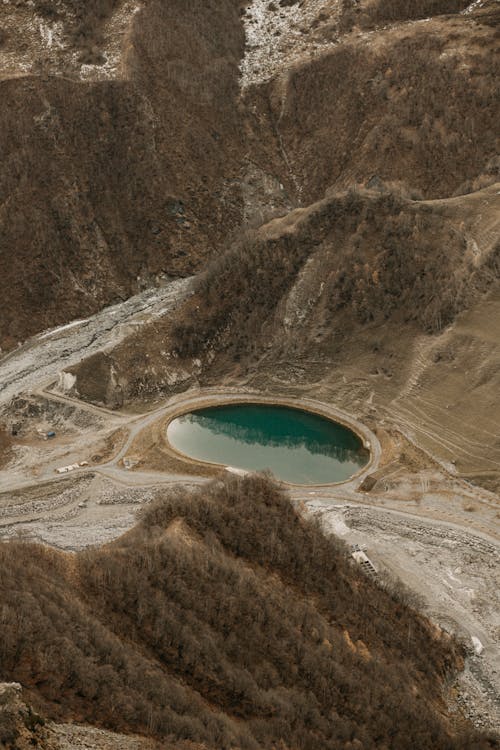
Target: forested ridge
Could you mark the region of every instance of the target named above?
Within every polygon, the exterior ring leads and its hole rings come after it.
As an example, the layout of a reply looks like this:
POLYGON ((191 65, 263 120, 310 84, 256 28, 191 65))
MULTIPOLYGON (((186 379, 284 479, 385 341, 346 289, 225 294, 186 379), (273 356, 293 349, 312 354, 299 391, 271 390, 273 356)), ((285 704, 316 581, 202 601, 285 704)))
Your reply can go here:
POLYGON ((285 494, 265 477, 219 480, 191 494, 185 490, 170 491, 145 509, 136 528, 112 544, 73 555, 18 541, 0 546, 2 638, 0 644, 1 678, 21 681, 36 708, 49 717, 91 723, 123 732, 136 732, 167 740, 193 740, 211 748, 398 749, 402 748, 477 749, 498 747, 495 739, 450 724, 444 697, 445 688, 462 662, 462 647, 412 609, 408 597, 394 586, 373 583, 354 566, 342 544, 298 513, 285 494))

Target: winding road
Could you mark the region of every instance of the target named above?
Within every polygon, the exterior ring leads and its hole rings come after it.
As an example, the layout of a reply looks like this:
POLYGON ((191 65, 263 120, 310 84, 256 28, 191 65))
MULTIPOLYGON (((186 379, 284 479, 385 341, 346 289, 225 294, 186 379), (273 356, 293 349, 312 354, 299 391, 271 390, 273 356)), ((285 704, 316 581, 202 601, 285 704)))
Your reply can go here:
MULTIPOLYGON (((118 451, 105 463, 80 467, 69 474, 56 474, 54 469, 62 464, 56 452, 33 476, 19 468, 0 471, 0 487, 5 503, 0 509, 0 537, 12 538, 18 528, 49 544, 72 550, 111 540, 134 524, 135 508, 164 486, 200 485, 207 480, 201 476, 125 468, 123 462, 139 435, 180 412, 209 404, 248 401, 292 403, 348 424, 371 443, 372 461, 364 473, 376 470, 382 452, 377 437, 363 425, 334 407, 309 398, 281 399, 245 388, 194 388, 175 396, 151 411, 137 415, 111 411, 50 390, 62 370, 98 351, 111 349, 139 326, 169 312, 191 292, 192 279, 185 279, 145 292, 86 319, 42 333, 0 359, 0 413, 14 397, 28 393, 65 406, 71 405, 104 423, 108 432, 122 428, 126 435, 118 451)), ((364 494, 357 491, 364 474, 342 484, 305 487, 287 486, 293 500, 322 519, 324 525, 350 542, 365 545, 376 564, 392 572, 428 599, 428 611, 436 621, 456 623, 458 631, 480 636, 486 652, 467 674, 466 690, 472 691, 471 718, 478 716, 483 723, 500 716, 494 707, 495 692, 500 692, 500 651, 495 634, 500 627, 494 604, 498 593, 499 527, 486 525, 480 514, 466 517, 461 505, 475 490, 463 484, 460 495, 438 509, 429 502, 414 503, 403 497, 399 500, 375 493, 364 494), (461 557, 464 547, 472 563, 462 571, 461 557)))

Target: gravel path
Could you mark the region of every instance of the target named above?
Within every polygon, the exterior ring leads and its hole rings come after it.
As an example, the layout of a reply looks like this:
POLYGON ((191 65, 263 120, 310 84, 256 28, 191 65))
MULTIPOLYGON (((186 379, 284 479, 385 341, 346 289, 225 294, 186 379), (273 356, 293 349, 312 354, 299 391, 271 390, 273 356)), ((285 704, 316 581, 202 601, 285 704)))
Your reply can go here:
POLYGON ((459 677, 456 685, 462 710, 477 726, 500 730, 500 546, 482 535, 456 527, 396 512, 347 503, 332 504, 331 500, 316 499, 306 502, 307 511, 321 519, 326 530, 340 536, 349 544, 358 544, 366 553, 380 574, 388 573, 402 581, 418 596, 420 606, 432 620, 464 640, 469 652, 466 668, 459 677), (481 641, 485 651, 479 656, 472 649, 472 636, 481 641))

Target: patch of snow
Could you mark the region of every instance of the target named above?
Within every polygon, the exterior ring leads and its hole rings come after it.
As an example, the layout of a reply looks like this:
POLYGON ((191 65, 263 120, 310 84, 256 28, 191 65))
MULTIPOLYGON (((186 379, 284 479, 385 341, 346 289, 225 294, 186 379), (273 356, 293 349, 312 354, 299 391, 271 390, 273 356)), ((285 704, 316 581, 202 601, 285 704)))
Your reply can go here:
POLYGON ((118 59, 115 57, 107 57, 104 54, 105 61, 101 64, 89 64, 85 63, 80 65, 79 75, 80 79, 85 81, 90 80, 111 80, 117 77, 115 75, 118 65, 118 59))
POLYGON ((227 465, 226 470, 226 471, 232 474, 243 477, 248 475, 250 472, 239 468, 228 466, 227 465))
POLYGON ((58 383, 57 387, 59 391, 65 392, 69 392, 73 388, 75 384, 77 379, 75 375, 69 372, 63 371, 59 373, 58 383))
POLYGON ((74 54, 73 63, 78 70, 79 78, 84 81, 98 81, 119 79, 123 77, 123 39, 135 16, 141 9, 141 5, 131 0, 126 0, 114 12, 105 23, 102 30, 104 42, 101 52, 103 59, 97 64, 83 63, 79 62, 79 54, 74 54))
POLYGON ((44 45, 50 49, 54 46, 56 46, 62 49, 65 46, 63 42, 63 24, 60 22, 55 22, 49 23, 44 20, 39 20, 39 31, 41 40, 44 45))
POLYGON ((471 636, 471 638, 475 654, 479 656, 480 655, 481 655, 484 649, 483 645, 479 639, 475 636, 471 636))

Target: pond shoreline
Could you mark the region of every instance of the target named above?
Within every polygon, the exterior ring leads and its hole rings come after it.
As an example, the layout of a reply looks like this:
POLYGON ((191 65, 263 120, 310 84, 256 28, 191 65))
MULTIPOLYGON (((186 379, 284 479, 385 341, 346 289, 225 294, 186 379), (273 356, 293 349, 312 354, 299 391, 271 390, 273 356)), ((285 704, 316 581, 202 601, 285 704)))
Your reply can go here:
POLYGON ((305 484, 279 479, 287 487, 325 487, 360 483, 366 475, 377 468, 381 452, 380 444, 374 433, 357 419, 337 408, 313 399, 267 396, 257 393, 234 393, 206 394, 200 393, 198 397, 190 397, 176 403, 172 410, 161 419, 162 449, 189 465, 226 470, 232 468, 225 464, 194 458, 176 448, 167 437, 168 427, 174 420, 184 415, 204 409, 215 407, 246 405, 285 407, 321 417, 354 433, 365 449, 369 451, 369 457, 367 463, 343 481, 313 482, 305 484))

